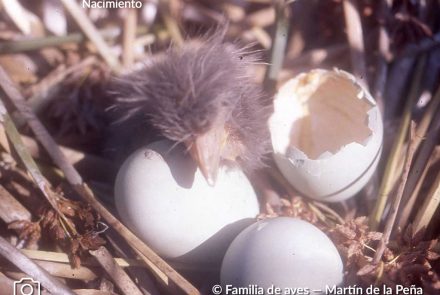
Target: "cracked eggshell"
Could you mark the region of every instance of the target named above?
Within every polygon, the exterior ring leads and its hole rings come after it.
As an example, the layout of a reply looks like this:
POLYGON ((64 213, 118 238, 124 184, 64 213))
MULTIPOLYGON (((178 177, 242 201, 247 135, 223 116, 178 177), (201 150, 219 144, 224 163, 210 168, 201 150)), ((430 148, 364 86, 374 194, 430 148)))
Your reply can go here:
POLYGON ((123 222, 160 255, 166 258, 174 259, 186 263, 197 263, 201 264, 220 263, 225 252, 230 243, 239 232, 252 222, 259 212, 259 206, 256 195, 249 181, 241 170, 230 168, 221 168, 215 187, 209 186, 200 171, 190 157, 186 155, 184 149, 167 141, 161 141, 140 149, 132 154, 123 164, 117 176, 115 187, 115 200, 117 209, 123 222))
POLYGON ((253 284, 266 290, 273 285, 284 291, 288 288, 296 289, 301 288, 312 290, 325 290, 326 285, 330 286, 339 285, 343 280, 343 264, 340 256, 334 244, 323 232, 313 225, 305 221, 289 217, 278 217, 278 218, 262 220, 248 227, 236 237, 226 252, 221 269, 221 282, 223 286, 230 285, 237 287, 247 287, 253 284))
POLYGON ((278 92, 274 100, 274 112, 269 121, 275 162, 286 179, 302 194, 321 201, 335 202, 344 200, 353 196, 361 190, 372 176, 378 164, 382 148, 383 126, 380 111, 371 95, 361 86, 351 74, 340 70, 329 71, 318 69, 310 72, 301 74, 285 83, 278 92))

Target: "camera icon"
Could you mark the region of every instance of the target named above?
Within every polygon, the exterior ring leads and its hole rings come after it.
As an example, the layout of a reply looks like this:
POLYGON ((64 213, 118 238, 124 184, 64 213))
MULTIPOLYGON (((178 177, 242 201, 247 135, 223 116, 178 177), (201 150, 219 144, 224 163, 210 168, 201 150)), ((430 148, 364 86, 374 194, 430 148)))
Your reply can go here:
POLYGON ((17 281, 14 282, 14 291, 13 295, 40 295, 40 282, 36 281, 31 278, 22 278, 21 280, 17 281))

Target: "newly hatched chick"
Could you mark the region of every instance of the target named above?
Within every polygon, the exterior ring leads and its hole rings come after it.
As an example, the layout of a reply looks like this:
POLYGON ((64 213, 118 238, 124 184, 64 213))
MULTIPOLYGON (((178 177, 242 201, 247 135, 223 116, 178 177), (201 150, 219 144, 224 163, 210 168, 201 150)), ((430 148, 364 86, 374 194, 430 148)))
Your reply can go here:
POLYGON ((236 163, 246 172, 251 173, 262 165, 262 157, 268 150, 270 137, 267 128, 270 101, 263 93, 261 87, 253 81, 252 65, 259 60, 256 53, 250 51, 248 47, 242 47, 224 41, 224 30, 218 30, 210 37, 206 37, 196 41, 187 41, 181 48, 171 48, 165 53, 152 58, 142 68, 122 77, 116 78, 112 90, 115 100, 112 110, 116 118, 113 127, 112 146, 118 152, 126 155, 142 145, 164 138, 186 145, 187 149, 198 165, 209 184, 214 186, 219 166, 228 163, 236 163))

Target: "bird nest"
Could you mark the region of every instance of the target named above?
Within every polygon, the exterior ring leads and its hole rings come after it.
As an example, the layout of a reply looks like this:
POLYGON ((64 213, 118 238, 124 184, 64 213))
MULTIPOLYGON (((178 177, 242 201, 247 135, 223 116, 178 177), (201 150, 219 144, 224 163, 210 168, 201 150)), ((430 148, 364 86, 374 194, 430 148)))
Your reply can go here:
MULTIPOLYGON (((285 216, 299 218, 317 226, 333 241, 343 260, 345 293, 374 286, 393 289, 408 288, 408 294, 438 294, 440 290, 439 240, 440 158, 439 22, 440 8, 437 1, 332 1, 125 1, 124 5, 139 2, 143 8, 84 8, 82 0, 3 1, 0 7, 0 273, 0 287, 8 294, 13 294, 17 282, 32 277, 30 284, 54 294, 200 294, 210 292, 217 270, 201 271, 185 265, 165 261, 126 227, 117 216, 113 200, 113 187, 119 163, 108 150, 110 138, 108 127, 114 119, 109 114, 109 89, 114 89, 114 77, 124 76, 134 92, 140 90, 135 77, 129 75, 160 59, 167 61, 170 51, 195 50, 221 27, 224 40, 253 45, 245 50, 252 53, 252 61, 234 50, 234 58, 252 63, 252 74, 245 77, 258 87, 264 86, 264 95, 252 88, 249 93, 269 99, 264 103, 247 106, 263 120, 267 119, 261 109, 270 108, 272 98, 283 83, 300 73, 317 68, 340 68, 352 73, 372 93, 383 116, 384 130, 382 157, 371 180, 355 197, 340 202, 328 203, 310 199, 292 187, 268 155, 260 178, 250 180, 261 198, 259 220, 285 216), (260 53, 256 61, 253 50, 260 53)), ((198 88, 190 90, 214 95, 216 83, 200 84, 189 79, 198 88)), ((132 124, 130 134, 144 133, 149 141, 155 140, 158 134, 132 124)), ((252 163, 263 150, 256 139, 250 143, 261 149, 246 156, 251 162, 245 169, 254 169, 252 163)), ((192 117, 176 122, 191 125, 194 116, 209 117, 202 108, 192 110, 192 117)), ((226 75, 220 80, 227 86, 219 92, 238 91, 243 85, 226 81, 226 75)), ((176 84, 184 80, 188 64, 176 68, 176 84)), ((120 104, 123 114, 137 116, 136 105, 126 110, 120 104)), ((216 59, 218 66, 227 65, 226 56, 216 59)), ((241 70, 230 67, 232 75, 243 76, 241 70)), ((241 152, 238 144, 227 157, 241 152)), ((123 139, 119 145, 128 148, 129 143, 123 139)), ((125 94, 126 88, 116 87, 117 92, 125 94)), ((163 73, 159 70, 148 74, 159 76, 163 73)), ((131 100, 139 102, 139 92, 131 100)), ((227 51, 235 48, 221 45, 227 51)), ((265 136, 260 129, 255 135, 265 136)), ((173 137, 177 132, 162 135, 173 137)))

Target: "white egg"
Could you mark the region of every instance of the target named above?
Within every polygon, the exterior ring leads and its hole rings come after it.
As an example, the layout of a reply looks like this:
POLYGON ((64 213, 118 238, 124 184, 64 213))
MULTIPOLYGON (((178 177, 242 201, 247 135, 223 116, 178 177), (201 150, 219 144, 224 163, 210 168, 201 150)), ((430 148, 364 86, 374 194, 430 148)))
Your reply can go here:
POLYGON ((301 74, 290 80, 281 87, 274 100, 274 112, 269 121, 275 162, 286 179, 302 194, 318 200, 334 202, 343 200, 353 196, 361 190, 372 176, 377 166, 382 149, 383 127, 380 111, 371 95, 357 82, 353 76, 346 72, 338 70, 330 71, 317 69, 310 72, 301 74))
POLYGON ((140 149, 134 153, 124 162, 117 176, 115 187, 115 196, 116 206, 122 221, 161 256, 189 263, 220 263, 223 256, 228 246, 233 239, 241 230, 254 221, 259 212, 259 204, 255 193, 247 178, 241 170, 229 168, 220 168, 215 188, 208 185, 205 179, 190 157, 186 155, 184 150, 178 146, 174 148, 172 143, 167 141, 161 141, 140 149))
POLYGON ((332 287, 341 284, 343 280, 343 264, 337 249, 328 237, 320 230, 313 225, 302 220, 288 217, 278 217, 278 218, 262 220, 248 227, 236 237, 226 252, 221 269, 221 282, 224 289, 229 285, 236 288, 254 286, 261 288, 265 291, 269 288, 280 288, 283 294, 299 294, 291 292, 300 288, 311 291, 303 294, 314 294, 312 290, 320 290, 325 291, 326 286, 332 287))

